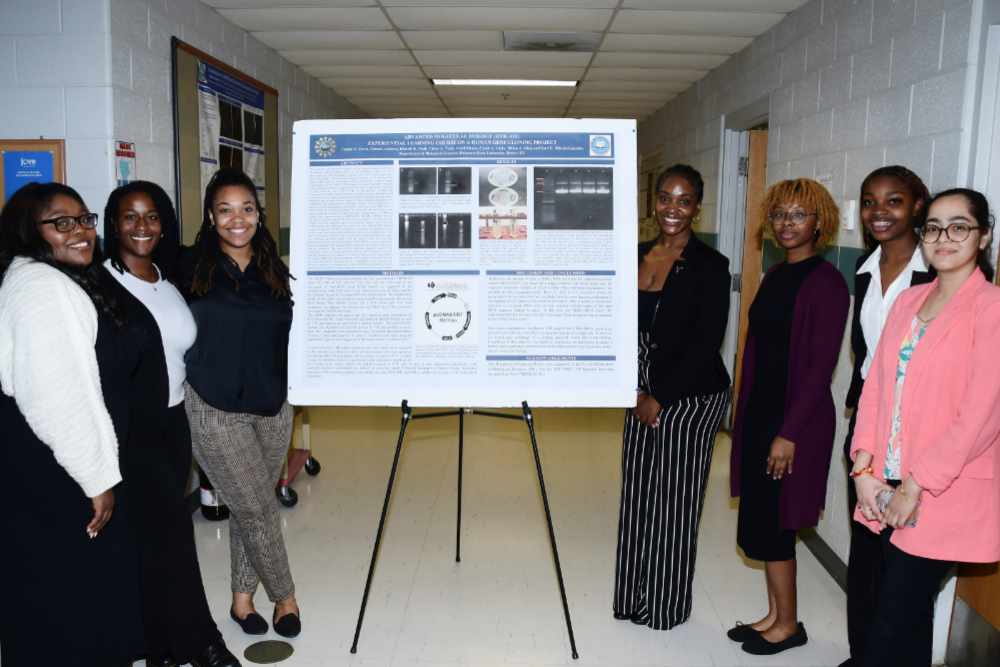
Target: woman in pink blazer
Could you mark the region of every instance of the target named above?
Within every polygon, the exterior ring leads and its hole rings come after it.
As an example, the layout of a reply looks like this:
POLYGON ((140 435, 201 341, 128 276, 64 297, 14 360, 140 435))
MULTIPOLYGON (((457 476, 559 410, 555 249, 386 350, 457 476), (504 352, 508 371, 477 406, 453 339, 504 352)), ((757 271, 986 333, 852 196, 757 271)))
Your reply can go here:
POLYGON ((885 568, 863 664, 925 667, 930 664, 934 598, 944 576, 955 562, 993 562, 1000 559, 1000 289, 988 282, 993 273, 986 256, 992 233, 988 203, 982 194, 968 189, 953 189, 938 194, 929 202, 927 219, 920 231, 924 254, 939 276, 934 282, 904 290, 891 310, 862 394, 851 453, 854 463, 852 472, 859 500, 854 518, 882 536, 885 568))

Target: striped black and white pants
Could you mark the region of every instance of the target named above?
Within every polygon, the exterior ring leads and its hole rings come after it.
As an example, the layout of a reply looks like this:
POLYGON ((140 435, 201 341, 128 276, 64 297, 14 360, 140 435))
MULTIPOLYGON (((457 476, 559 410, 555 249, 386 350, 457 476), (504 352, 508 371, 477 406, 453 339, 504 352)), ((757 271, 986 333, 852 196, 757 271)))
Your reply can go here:
POLYGON ((688 397, 661 408, 658 427, 652 428, 641 423, 630 410, 626 410, 623 438, 622 486, 613 606, 614 616, 657 629, 668 629, 687 620, 692 610, 692 591, 698 532, 716 434, 729 400, 728 390, 714 394, 688 397))
POLYGON ((221 411, 206 403, 190 385, 186 385, 185 405, 190 422, 193 454, 230 510, 231 591, 253 594, 261 582, 271 602, 285 600, 295 592, 281 528, 275 488, 281 473, 291 439, 293 412, 287 401, 274 417, 221 411))

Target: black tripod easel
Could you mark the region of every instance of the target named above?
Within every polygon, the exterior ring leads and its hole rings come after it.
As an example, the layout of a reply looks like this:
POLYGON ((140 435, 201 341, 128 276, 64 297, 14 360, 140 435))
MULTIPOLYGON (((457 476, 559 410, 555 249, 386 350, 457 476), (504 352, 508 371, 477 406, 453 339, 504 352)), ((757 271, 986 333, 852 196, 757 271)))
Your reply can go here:
POLYGON ((544 508, 550 542, 573 659, 578 659, 578 655, 551 516, 535 432, 532 412, 526 401, 522 401, 522 415, 517 415, 470 409, 460 409, 414 415, 406 400, 401 403, 401 424, 378 527, 353 641, 350 652, 356 653, 374 572, 380 548, 384 526, 393 488, 407 424, 412 420, 452 416, 459 416, 457 495, 456 541, 455 562, 461 562, 461 548, 462 477, 464 446, 464 417, 466 413, 525 422, 530 436, 539 487, 544 508))

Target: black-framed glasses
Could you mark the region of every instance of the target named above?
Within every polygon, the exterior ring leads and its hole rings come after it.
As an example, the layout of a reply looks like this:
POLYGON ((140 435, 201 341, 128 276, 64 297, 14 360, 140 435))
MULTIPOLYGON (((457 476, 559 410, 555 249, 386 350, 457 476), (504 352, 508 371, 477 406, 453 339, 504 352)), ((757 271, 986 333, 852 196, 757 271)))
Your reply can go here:
POLYGON ((98 218, 97 213, 87 213, 76 217, 70 216, 63 216, 56 218, 38 221, 38 225, 48 224, 52 224, 59 233, 67 233, 75 230, 78 225, 86 229, 92 229, 96 227, 98 218))
POLYGON ((945 226, 934 224, 926 224, 918 230, 921 240, 926 243, 937 243, 941 241, 942 234, 949 241, 960 243, 968 239, 972 231, 979 228, 979 226, 965 223, 955 223, 945 226))
POLYGON ((796 226, 801 225, 808 219, 816 215, 816 213, 809 213, 799 210, 788 211, 776 210, 768 213, 767 218, 770 223, 775 224, 779 224, 786 221, 796 226))

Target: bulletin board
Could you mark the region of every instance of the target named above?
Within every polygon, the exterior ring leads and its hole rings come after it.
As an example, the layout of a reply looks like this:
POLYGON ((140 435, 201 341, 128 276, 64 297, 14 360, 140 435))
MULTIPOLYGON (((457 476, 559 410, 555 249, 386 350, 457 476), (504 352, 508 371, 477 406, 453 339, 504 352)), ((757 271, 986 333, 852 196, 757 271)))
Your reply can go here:
POLYGON ((0 139, 0 207, 20 187, 30 182, 65 182, 65 164, 64 141, 60 139, 0 139))
POLYGON ((182 229, 182 242, 189 245, 193 242, 202 221, 202 203, 205 186, 212 173, 224 165, 241 167, 256 184, 259 197, 267 213, 266 224, 273 237, 278 240, 280 224, 278 153, 278 91, 223 62, 174 37, 172 43, 172 72, 175 149, 175 200, 182 229))

